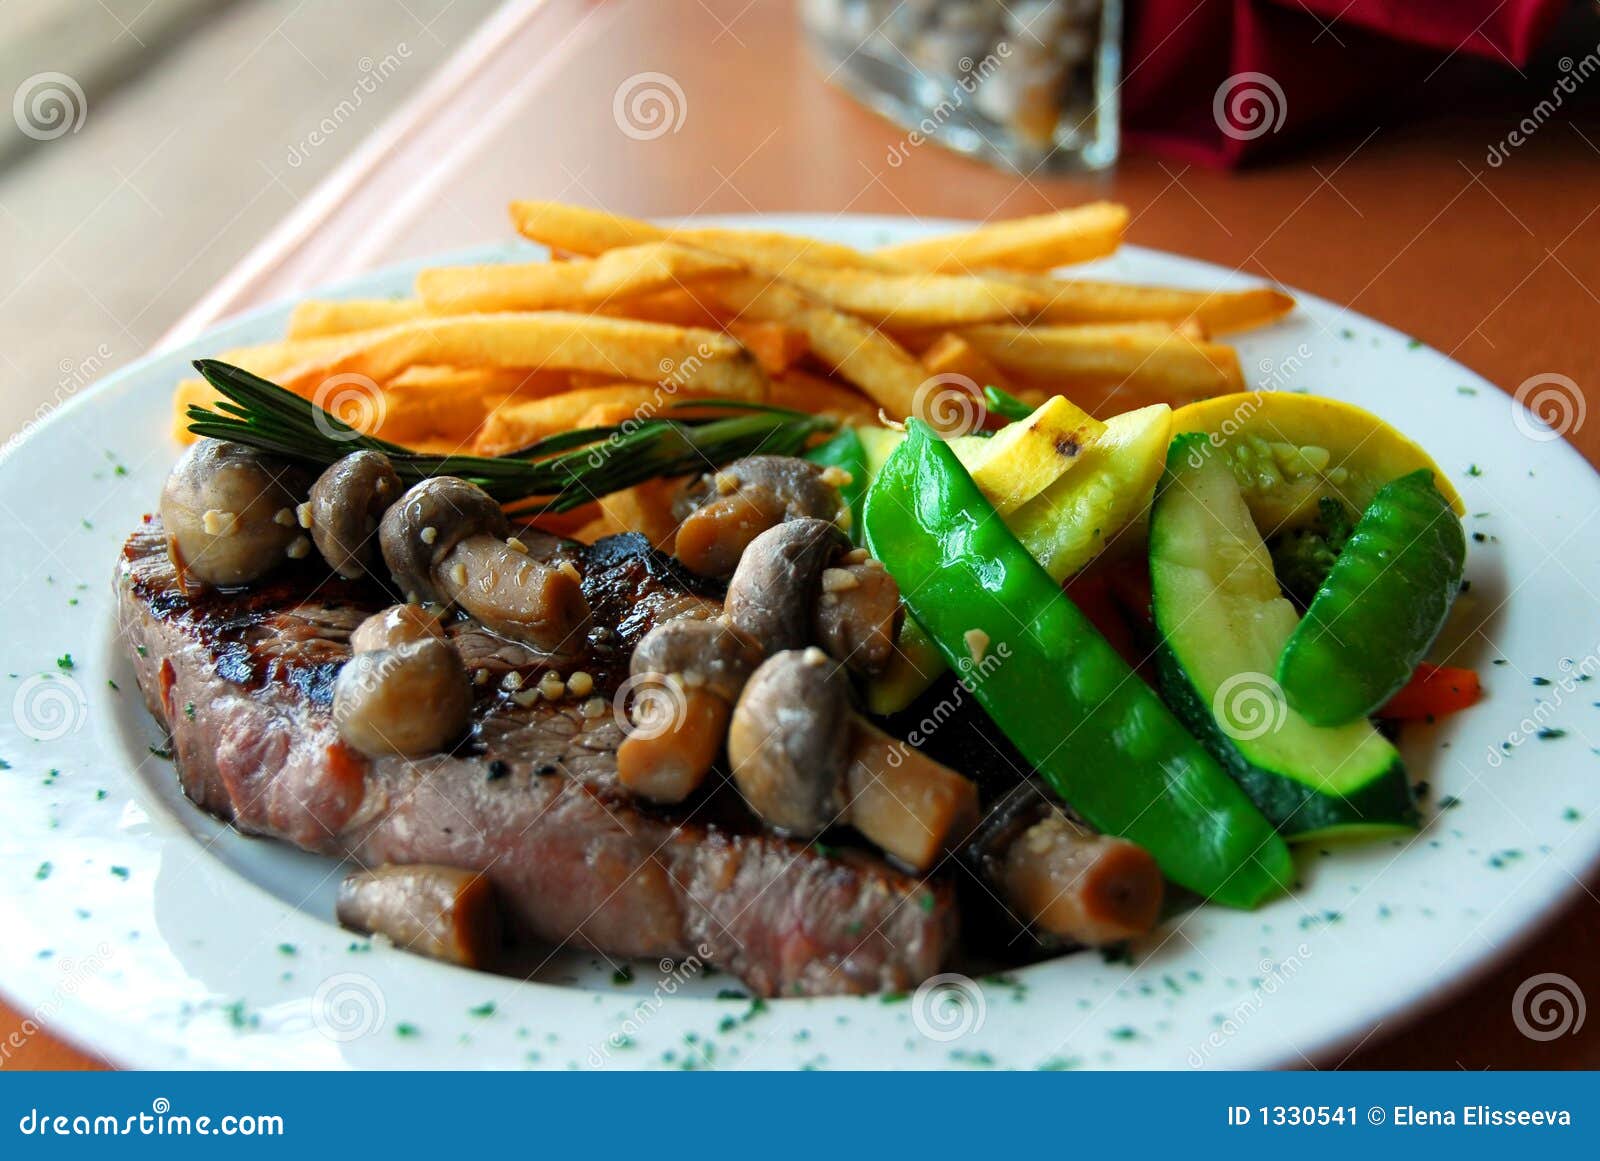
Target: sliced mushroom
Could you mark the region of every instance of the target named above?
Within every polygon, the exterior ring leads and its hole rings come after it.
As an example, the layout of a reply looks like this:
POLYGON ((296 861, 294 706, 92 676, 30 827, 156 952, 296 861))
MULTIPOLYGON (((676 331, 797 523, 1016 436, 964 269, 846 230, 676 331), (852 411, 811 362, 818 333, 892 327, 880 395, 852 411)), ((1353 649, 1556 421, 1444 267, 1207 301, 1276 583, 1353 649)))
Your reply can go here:
POLYGON ((342 667, 335 682, 332 715, 343 741, 372 757, 390 755, 417 756, 438 752, 462 734, 470 717, 473 688, 456 648, 441 639, 429 638, 356 654, 342 667))
POLYGON ((687 488, 678 507, 683 513, 674 544, 674 555, 691 570, 706 576, 726 577, 732 574, 748 545, 765 530, 785 521, 808 518, 847 523, 849 512, 838 492, 825 479, 828 470, 799 458, 782 456, 752 456, 733 462, 715 472, 704 475, 687 488))
POLYGON ((328 564, 341 576, 353 579, 369 573, 380 559, 376 533, 384 512, 401 495, 402 484, 387 456, 376 450, 360 450, 337 461, 323 472, 311 487, 308 511, 313 542, 328 564))
POLYGON ((802 836, 813 836, 830 825, 848 823, 876 845, 915 868, 926 869, 978 821, 978 794, 974 783, 870 725, 850 709, 848 680, 840 667, 817 648, 779 653, 765 661, 749 679, 733 713, 727 747, 735 781, 751 808, 772 826, 802 836))
POLYGON ((1163 876, 1153 857, 1141 847, 1124 839, 1100 835, 1078 827, 1054 810, 1021 834, 1006 850, 998 882, 1009 904, 1039 929, 1086 946, 1103 946, 1144 934, 1153 927, 1159 916, 1164 890, 1163 876))
POLYGON ((749 675, 763 659, 761 646, 723 619, 682 619, 661 622, 640 641, 631 659, 630 671, 635 680, 659 682, 666 696, 653 696, 641 688, 640 700, 652 708, 647 719, 637 721, 617 751, 619 780, 632 791, 658 802, 680 802, 699 786, 722 748, 732 710, 749 675))
POLYGON ((301 533, 295 514, 302 479, 300 471, 244 445, 202 438, 179 458, 164 486, 159 505, 170 554, 180 578, 220 587, 242 586, 256 580, 287 559, 308 553, 311 545, 301 533))
POLYGON ((821 519, 800 518, 771 527, 750 542, 729 584, 724 608, 734 625, 756 640, 768 654, 804 647, 813 641, 812 612, 818 601, 822 575, 829 562, 850 548, 847 537, 834 525, 821 519))
POLYGON ((455 603, 490 631, 548 652, 571 651, 578 644, 590 611, 575 567, 563 569, 538 560, 509 542, 483 534, 464 538, 444 557, 434 575, 442 600, 455 603))
POLYGON ((436 477, 415 485, 383 515, 379 536, 383 557, 396 583, 409 599, 456 603, 489 630, 553 653, 575 643, 589 613, 578 574, 572 566, 558 567, 529 556, 519 541, 509 536, 509 527, 501 508, 488 494, 468 482, 452 477, 436 477))
POLYGON ((354 873, 341 883, 335 912, 341 925, 358 932, 383 936, 401 948, 447 962, 474 968, 485 967, 501 946, 503 926, 498 901, 489 880, 483 875, 455 868, 425 864, 382 867, 354 873))
POLYGON ((455 546, 468 537, 485 535, 504 541, 509 534, 509 524, 498 503, 480 488, 456 477, 434 477, 416 484, 385 512, 378 531, 382 557, 402 595, 410 602, 442 601, 435 579, 435 568, 455 546))
POLYGON ((870 675, 881 673, 891 661, 905 614, 897 585, 881 562, 858 550, 823 571, 813 618, 813 636, 825 651, 855 671, 870 675))

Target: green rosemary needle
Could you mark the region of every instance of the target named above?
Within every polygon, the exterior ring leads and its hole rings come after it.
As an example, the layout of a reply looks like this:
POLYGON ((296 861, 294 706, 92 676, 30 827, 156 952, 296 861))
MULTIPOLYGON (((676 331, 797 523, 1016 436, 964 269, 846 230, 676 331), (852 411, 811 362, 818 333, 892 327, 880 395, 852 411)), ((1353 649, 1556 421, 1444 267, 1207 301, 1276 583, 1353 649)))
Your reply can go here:
POLYGON ((405 484, 445 475, 467 479, 522 515, 565 511, 602 496, 651 479, 696 473, 754 454, 799 455, 814 436, 832 431, 837 425, 829 418, 766 405, 728 401, 696 401, 670 404, 667 411, 691 408, 701 415, 676 419, 652 417, 561 433, 504 456, 427 455, 363 433, 308 400, 236 366, 215 360, 196 360, 193 366, 224 397, 211 406, 191 405, 186 415, 194 435, 241 443, 276 456, 325 467, 358 450, 378 450, 386 455, 405 484))

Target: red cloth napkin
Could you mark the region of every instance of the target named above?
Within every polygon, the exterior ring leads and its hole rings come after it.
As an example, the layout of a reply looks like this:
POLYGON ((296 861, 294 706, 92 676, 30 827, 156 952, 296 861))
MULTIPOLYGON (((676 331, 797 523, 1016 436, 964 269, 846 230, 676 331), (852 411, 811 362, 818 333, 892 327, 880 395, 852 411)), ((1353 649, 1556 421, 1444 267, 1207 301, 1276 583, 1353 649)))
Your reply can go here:
POLYGON ((1123 62, 1122 123, 1127 145, 1210 166, 1234 167, 1402 97, 1448 54, 1467 53, 1522 66, 1566 6, 1566 0, 1129 0, 1123 62))

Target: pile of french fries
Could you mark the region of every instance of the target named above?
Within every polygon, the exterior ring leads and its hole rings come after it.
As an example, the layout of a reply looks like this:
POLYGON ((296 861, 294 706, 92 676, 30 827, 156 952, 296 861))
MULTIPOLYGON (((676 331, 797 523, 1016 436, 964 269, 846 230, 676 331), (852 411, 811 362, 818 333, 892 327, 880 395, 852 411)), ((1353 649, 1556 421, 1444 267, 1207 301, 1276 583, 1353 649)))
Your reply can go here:
MULTIPOLYGON (((929 382, 996 386, 1035 404, 1061 394, 1098 418, 1154 402, 1183 403, 1245 388, 1237 353, 1214 335, 1270 323, 1292 309, 1293 299, 1274 288, 1206 292, 1073 279, 1054 273, 1062 266, 1110 255, 1120 243, 1129 216, 1123 206, 1099 203, 864 252, 835 243, 769 231, 702 226, 662 227, 587 208, 544 202, 515 202, 510 211, 519 234, 551 251, 546 262, 424 269, 407 300, 302 301, 293 312, 284 341, 223 352, 218 356, 311 399, 370 434, 422 451, 503 455, 562 431, 655 417, 672 403, 710 398, 764 402, 861 423, 903 418, 925 407, 929 382)), ((585 537, 632 528, 658 539, 670 532, 670 488, 647 485, 604 498, 557 523, 585 537)), ((207 383, 181 382, 174 399, 177 436, 188 441, 186 408, 217 398, 207 383)))

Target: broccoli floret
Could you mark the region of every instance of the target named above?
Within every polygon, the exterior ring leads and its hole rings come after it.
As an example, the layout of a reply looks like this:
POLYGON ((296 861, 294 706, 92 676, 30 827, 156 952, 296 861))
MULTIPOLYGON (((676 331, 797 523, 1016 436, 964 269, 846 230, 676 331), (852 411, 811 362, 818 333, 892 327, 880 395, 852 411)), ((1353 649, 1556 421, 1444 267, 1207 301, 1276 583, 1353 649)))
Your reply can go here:
POLYGON ((1354 529, 1354 515, 1337 499, 1325 496, 1319 501, 1317 518, 1311 527, 1291 531, 1274 538, 1269 546, 1277 578, 1286 595, 1303 609, 1311 603, 1354 529))

